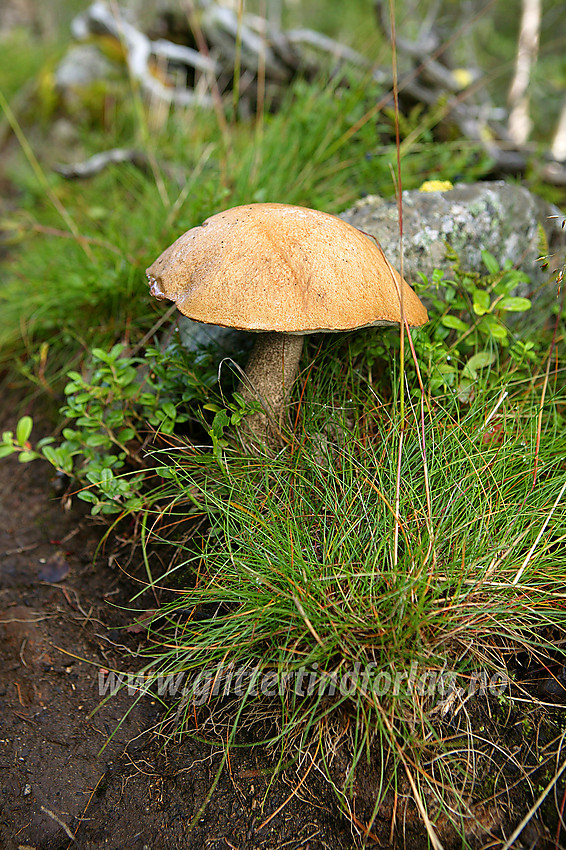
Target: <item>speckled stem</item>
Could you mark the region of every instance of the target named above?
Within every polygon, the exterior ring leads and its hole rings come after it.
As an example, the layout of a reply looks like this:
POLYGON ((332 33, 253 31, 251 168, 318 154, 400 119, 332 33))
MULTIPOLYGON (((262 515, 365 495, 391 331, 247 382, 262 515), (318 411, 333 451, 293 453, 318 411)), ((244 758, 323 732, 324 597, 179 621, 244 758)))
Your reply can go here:
POLYGON ((260 442, 269 443, 277 442, 277 436, 281 431, 289 397, 296 378, 303 345, 303 335, 268 332, 270 333, 259 333, 245 370, 248 381, 240 386, 239 391, 246 400, 259 400, 264 410, 246 417, 245 430, 260 442))

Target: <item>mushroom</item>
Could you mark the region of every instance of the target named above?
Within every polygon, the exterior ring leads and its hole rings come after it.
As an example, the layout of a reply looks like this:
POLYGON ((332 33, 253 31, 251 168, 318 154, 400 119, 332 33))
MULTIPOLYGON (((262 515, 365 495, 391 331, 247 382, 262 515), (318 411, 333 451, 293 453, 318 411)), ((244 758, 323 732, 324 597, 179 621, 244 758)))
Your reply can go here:
POLYGON ((259 203, 236 207, 216 214, 182 235, 146 270, 152 296, 173 300, 181 313, 199 322, 258 332, 258 337, 246 367, 247 385, 239 388, 246 399, 259 398, 264 411, 247 417, 246 426, 257 439, 269 441, 281 426, 289 395, 296 377, 305 334, 320 332, 339 332, 371 326, 399 324, 403 316, 409 326, 423 325, 428 319, 426 309, 412 289, 389 264, 379 246, 362 232, 333 215, 303 207, 272 203, 259 203))

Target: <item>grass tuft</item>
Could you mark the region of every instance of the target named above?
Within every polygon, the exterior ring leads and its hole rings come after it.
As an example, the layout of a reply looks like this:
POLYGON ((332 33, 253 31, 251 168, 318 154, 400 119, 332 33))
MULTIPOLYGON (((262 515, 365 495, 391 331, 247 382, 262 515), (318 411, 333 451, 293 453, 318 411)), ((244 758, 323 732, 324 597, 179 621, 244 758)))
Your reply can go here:
POLYGON ((169 706, 170 731, 213 736, 224 726, 231 745, 254 741, 278 746, 281 763, 314 751, 347 810, 360 765, 371 756, 382 772, 371 801, 374 815, 402 779, 410 784, 424 821, 444 816, 458 830, 472 815, 466 801, 481 782, 469 762, 479 746, 468 731, 466 760, 454 749, 451 725, 459 714, 489 698, 509 700, 521 657, 546 667, 562 656, 565 635, 566 446, 563 391, 546 392, 544 436, 537 438, 542 382, 507 375, 505 399, 488 382, 464 405, 456 392, 422 398, 416 376, 408 368, 405 415, 394 394, 380 398, 363 362, 354 353, 360 341, 354 336, 323 346, 297 392, 301 408, 287 447, 276 458, 242 456, 230 440, 220 460, 208 447, 187 446, 154 458, 168 466, 170 479, 149 522, 152 546, 159 538, 171 545, 170 529, 185 519, 191 503, 196 529, 178 546, 171 569, 151 582, 157 588, 176 583, 170 602, 159 609, 150 628, 148 676, 183 676, 183 695, 169 706), (337 781, 335 736, 348 741, 348 771, 337 781), (401 484, 397 489, 397 450, 402 429, 401 484))

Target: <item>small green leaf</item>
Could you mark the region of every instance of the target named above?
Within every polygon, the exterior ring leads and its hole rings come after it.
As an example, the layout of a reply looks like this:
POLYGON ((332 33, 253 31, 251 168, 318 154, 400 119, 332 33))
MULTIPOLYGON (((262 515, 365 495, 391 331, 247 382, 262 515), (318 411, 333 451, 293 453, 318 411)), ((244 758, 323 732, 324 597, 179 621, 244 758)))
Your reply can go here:
POLYGON ((100 424, 100 419, 95 419, 89 416, 81 416, 76 419, 76 425, 83 426, 87 428, 98 428, 100 424))
POLYGON ((72 457, 65 452, 62 447, 56 448, 48 445, 43 447, 42 451, 43 457, 49 461, 55 468, 60 469, 67 474, 71 474, 73 465, 72 457))
POLYGON ((493 275, 497 274, 500 270, 500 266, 496 258, 487 250, 483 250, 481 253, 482 259, 486 267, 488 272, 493 275))
POLYGON ((33 451, 21 451, 18 457, 19 462, 26 463, 34 460, 40 457, 40 455, 33 451))
POLYGON ((436 368, 438 372, 444 375, 454 374, 456 371, 456 366, 453 364, 443 363, 439 363, 436 368))
POLYGON ((176 417, 176 408, 174 404, 169 401, 165 401, 161 406, 163 411, 168 418, 174 421, 176 417))
POLYGON ((505 340, 507 337, 507 329, 492 316, 485 316, 487 331, 496 339, 501 340, 505 340))
POLYGON ((4 444, 4 445, 0 444, 0 458, 5 457, 13 453, 18 450, 13 446, 4 444))
POLYGON ((529 299, 522 297, 516 297, 508 296, 503 298, 498 302, 497 307, 500 309, 513 312, 524 312, 530 309, 531 305, 531 301, 529 299))
POLYGON ((29 439, 33 426, 33 419, 29 416, 23 416, 17 424, 16 435, 18 443, 23 446, 29 439))
POLYGON ((87 437, 85 441, 86 445, 94 448, 97 447, 104 446, 111 447, 111 442, 109 438, 108 438, 106 434, 98 433, 93 433, 87 437))
POLYGON ((462 377, 474 380, 476 379, 478 370, 486 367, 492 364, 495 359, 494 353, 486 351, 481 351, 469 358, 462 371, 462 377))
POLYGON ((213 438, 222 438, 224 428, 230 424, 230 418, 225 410, 223 409, 216 413, 213 422, 210 433, 213 438))
POLYGON ((94 493, 90 490, 82 490, 77 493, 78 498, 84 501, 92 503, 96 502, 97 498, 94 493))
POLYGON ((473 299, 474 303, 478 303, 487 310, 490 305, 490 297, 488 292, 484 290, 475 288, 473 291, 473 299))
POLYGON ((92 354, 93 358, 100 360, 103 362, 108 363, 113 360, 112 352, 108 353, 100 348, 92 348, 92 354))
POLYGON ((469 329, 469 325, 457 317, 449 314, 444 316, 441 321, 444 326, 448 328, 463 332, 467 331, 469 329))
POLYGON ((93 484, 100 485, 108 482, 114 477, 112 471, 108 467, 104 467, 101 469, 95 469, 88 472, 86 474, 87 479, 93 484))
POLYGON ((495 359, 495 355, 493 352, 485 351, 479 351, 468 360, 466 366, 471 369, 476 370, 491 365, 495 359))
POLYGON ((233 399, 237 404, 240 408, 244 408, 248 405, 244 397, 239 393, 235 391, 233 394, 233 399))
POLYGON ((474 388, 473 384, 468 380, 464 379, 459 383, 458 388, 458 396, 459 400, 463 403, 469 403, 472 399, 474 395, 474 388))
POLYGON ((473 310, 476 315, 481 316, 488 312, 489 312, 491 304, 489 294, 484 290, 475 289, 473 292, 473 310))
POLYGON ((105 503, 101 505, 100 511, 102 514, 109 515, 113 514, 118 513, 123 510, 122 506, 109 503, 105 503))
POLYGON ((45 459, 49 461, 52 465, 57 467, 58 465, 56 451, 57 450, 50 446, 45 446, 43 449, 43 455, 45 459))
POLYGON ((494 288, 495 292, 500 295, 509 295, 520 283, 529 282, 530 280, 526 274, 518 270, 510 270, 505 272, 494 288))
POLYGON ((137 373, 134 367, 129 366, 121 372, 116 378, 116 384, 121 387, 124 387, 133 383, 135 380, 137 373))

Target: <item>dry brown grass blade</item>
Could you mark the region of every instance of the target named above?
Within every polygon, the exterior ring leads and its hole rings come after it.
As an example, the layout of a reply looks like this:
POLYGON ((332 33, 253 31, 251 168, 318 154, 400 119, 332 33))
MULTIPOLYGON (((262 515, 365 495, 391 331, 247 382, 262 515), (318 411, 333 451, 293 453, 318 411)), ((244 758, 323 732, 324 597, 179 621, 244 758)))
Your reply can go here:
POLYGON ((311 758, 311 763, 298 783, 291 793, 277 809, 265 820, 258 826, 258 831, 261 830, 270 823, 273 818, 282 810, 297 793, 300 788, 304 783, 313 766, 315 765, 318 753, 321 743, 320 738, 314 755, 311 758))
POLYGON ((42 188, 50 202, 66 224, 74 238, 81 247, 90 261, 94 262, 94 256, 89 245, 80 234, 75 222, 52 189, 45 176, 43 169, 33 151, 16 117, 1 90, 0 92, 0 108, 4 113, 9 124, 39 184, 42 188))
POLYGON ((375 705, 389 733, 391 742, 397 751, 399 757, 414 795, 414 799, 426 829, 431 844, 434 850, 444 850, 443 845, 437 835, 433 825, 428 816, 425 805, 420 794, 404 753, 397 739, 397 736, 387 714, 379 703, 375 701, 375 705))

